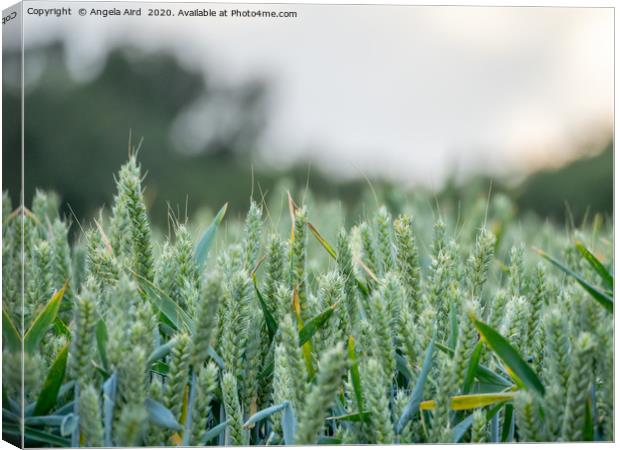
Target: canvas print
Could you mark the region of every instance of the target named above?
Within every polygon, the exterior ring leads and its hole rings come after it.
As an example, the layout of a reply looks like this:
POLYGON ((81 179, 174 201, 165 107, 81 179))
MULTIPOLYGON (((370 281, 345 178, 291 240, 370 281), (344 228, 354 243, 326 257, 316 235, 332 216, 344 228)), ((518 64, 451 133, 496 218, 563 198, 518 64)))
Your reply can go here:
POLYGON ((614 13, 612 8, 513 7, 25 1, 3 11, 2 380, 2 439, 18 447, 268 446, 364 444, 503 443, 613 441, 614 285, 613 163, 614 13))

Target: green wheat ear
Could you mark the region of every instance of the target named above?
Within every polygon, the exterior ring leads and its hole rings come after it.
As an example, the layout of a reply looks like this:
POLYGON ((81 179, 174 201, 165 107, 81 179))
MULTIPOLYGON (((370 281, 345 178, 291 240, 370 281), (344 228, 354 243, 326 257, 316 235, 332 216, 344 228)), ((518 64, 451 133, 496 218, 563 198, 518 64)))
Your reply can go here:
MULTIPOLYGON (((166 430, 155 424, 149 424, 145 438, 145 445, 150 446, 160 446, 165 445, 166 437, 165 438, 166 430)), ((164 386, 162 382, 162 377, 154 374, 148 387, 149 394, 149 398, 160 403, 164 404, 164 386)))
POLYGON ((285 275, 285 269, 286 247, 285 243, 276 235, 272 234, 269 238, 267 246, 267 253, 265 279, 263 291, 265 300, 268 304, 270 310, 274 316, 275 320, 278 321, 281 313, 279 312, 277 291, 278 286, 286 282, 285 275))
POLYGON ((476 242, 474 252, 470 257, 468 261, 469 264, 467 272, 471 289, 471 295, 474 297, 480 296, 482 289, 487 281, 489 267, 493 258, 496 239, 494 235, 486 229, 482 229, 476 238, 476 242))
POLYGON ((104 443, 103 436, 103 430, 100 409, 100 399, 97 391, 92 384, 87 384, 80 392, 78 409, 80 432, 83 438, 85 446, 92 447, 103 447, 104 443))
MULTIPOLYGON (((279 344, 275 346, 274 355, 274 372, 272 388, 273 386, 273 400, 274 404, 280 404, 286 401, 292 402, 295 397, 294 385, 291 376, 291 372, 288 368, 288 364, 286 350, 283 344, 279 344)), ((272 420, 272 424, 276 433, 282 436, 280 417, 282 413, 277 413, 272 420)))
POLYGON ((291 288, 297 291, 302 318, 305 320, 309 319, 306 285, 307 280, 306 267, 307 235, 306 226, 308 222, 307 210, 304 206, 295 212, 294 221, 294 232, 292 236, 289 253, 290 267, 290 282, 291 288))
POLYGON ((223 293, 222 282, 222 278, 220 272, 215 272, 208 277, 201 291, 199 298, 199 303, 196 309, 196 325, 194 334, 192 337, 192 364, 195 370, 201 367, 208 356, 209 347, 214 330, 216 326, 217 313, 223 293))
POLYGON ((562 441, 579 441, 583 440, 583 429, 585 417, 586 402, 590 392, 591 384, 593 380, 593 356, 592 351, 595 345, 594 337, 589 333, 583 332, 576 339, 573 351, 573 358, 570 371, 570 375, 567 392, 567 400, 563 420, 561 435, 562 441))
POLYGON ((454 263, 451 253, 448 248, 448 244, 442 244, 442 248, 439 251, 437 258, 432 260, 430 269, 431 271, 428 295, 428 301, 431 307, 435 309, 437 315, 438 333, 438 340, 445 341, 448 337, 448 327, 450 307, 449 302, 449 291, 451 282, 450 277, 454 263))
POLYGON ((316 383, 311 389, 306 398, 304 408, 299 411, 299 424, 296 442, 300 444, 311 444, 316 442, 318 434, 322 429, 326 415, 327 409, 334 403, 336 396, 342 385, 342 379, 347 367, 347 358, 343 344, 338 344, 337 346, 325 352, 319 362, 319 370, 316 383))
POLYGON ((481 443, 488 442, 488 435, 486 415, 482 409, 476 409, 473 413, 472 421, 471 440, 472 443, 481 443))
POLYGON ((385 206, 382 206, 379 210, 376 216, 375 222, 377 237, 377 241, 381 262, 382 274, 385 274, 391 271, 394 267, 394 254, 391 225, 392 217, 385 206))
POLYGON ((529 352, 534 358, 534 365, 538 373, 541 373, 544 354, 545 336, 543 329, 543 314, 545 302, 549 295, 548 285, 546 280, 547 275, 543 265, 540 262, 536 267, 535 276, 533 282, 533 291, 530 297, 530 301, 529 316, 527 324, 527 348, 529 352))
MULTIPOLYGON (((376 243, 374 235, 370 226, 365 221, 359 225, 359 231, 362 247, 362 258, 365 264, 372 273, 377 274, 379 266, 379 259, 377 255, 376 243)), ((375 282, 369 279, 371 286, 375 282)))
POLYGON ((148 369, 146 364, 147 356, 145 350, 140 347, 133 347, 125 354, 123 359, 117 368, 118 374, 118 384, 120 396, 126 404, 143 405, 146 398, 147 388, 147 373, 148 369))
POLYGON ((431 429, 429 433, 429 441, 437 443, 446 442, 450 442, 446 435, 451 428, 450 407, 450 398, 456 389, 454 381, 454 362, 452 358, 447 355, 442 353, 438 353, 439 361, 439 368, 436 386, 435 400, 436 404, 433 413, 431 429))
POLYGON ((244 230, 243 246, 244 262, 244 269, 249 272, 252 271, 257 262, 261 245, 262 229, 262 210, 257 203, 252 200, 250 206, 246 219, 244 230))
POLYGON ((349 320, 349 329, 352 328, 358 319, 358 303, 356 281, 354 272, 351 245, 349 237, 345 229, 341 229, 338 234, 337 257, 337 263, 338 271, 344 282, 345 304, 349 320))
POLYGON ((94 341, 95 334, 96 314, 95 307, 91 292, 85 292, 78 298, 75 311, 74 328, 70 352, 69 365, 69 372, 73 378, 77 380, 79 384, 84 384, 89 382, 92 371, 91 356, 91 351, 94 341))
POLYGON ((479 317, 480 306, 477 300, 471 300, 465 302, 463 309, 463 314, 460 316, 457 342, 454 354, 454 359, 455 379, 456 385, 460 388, 463 386, 469 366, 471 357, 478 338, 478 334, 472 319, 479 317))
POLYGON ((385 375, 380 380, 384 381, 384 386, 390 385, 396 369, 396 360, 395 349, 393 345, 392 326, 392 316, 389 310, 389 306, 381 294, 381 291, 374 291, 370 300, 372 321, 370 323, 373 339, 373 345, 372 354, 380 363, 385 375))
POLYGON ((227 426, 227 439, 228 445, 245 445, 246 441, 245 432, 243 428, 243 419, 238 396, 236 377, 231 372, 226 372, 223 376, 221 385, 223 401, 227 419, 229 422, 227 426))
POLYGON ((135 155, 131 155, 127 163, 121 167, 118 177, 117 186, 118 192, 117 203, 127 210, 128 234, 131 238, 130 251, 128 258, 130 266, 139 275, 150 281, 153 280, 154 273, 153 252, 151 238, 151 231, 142 189, 141 171, 135 155))
POLYGON ((223 328, 219 343, 222 357, 226 370, 236 375, 239 382, 243 375, 243 357, 247 342, 250 323, 251 303, 253 293, 249 276, 245 271, 239 271, 234 273, 224 288, 223 301, 224 299, 223 328))
POLYGON ((173 282, 171 288, 171 296, 181 308, 185 309, 194 307, 193 302, 193 297, 199 289, 200 285, 200 277, 195 262, 193 244, 190 234, 185 225, 178 225, 176 232, 176 241, 172 249, 172 267, 174 267, 173 282))
POLYGON ((116 445, 130 447, 140 445, 147 427, 148 415, 143 405, 131 404, 127 404, 122 407, 116 429, 116 445))
POLYGON ((218 375, 219 371, 217 367, 213 362, 209 362, 206 366, 200 368, 196 380, 196 386, 197 392, 192 417, 190 445, 203 445, 202 437, 206 430, 211 401, 214 397, 218 384, 218 375))
POLYGON ((330 271, 320 276, 318 282, 318 300, 320 304, 320 309, 325 310, 336 305, 336 308, 332 318, 324 326, 320 336, 321 348, 328 348, 333 346, 338 342, 345 342, 347 337, 347 325, 349 325, 343 303, 344 299, 344 285, 343 280, 339 274, 335 271, 330 271))
POLYGON ((397 253, 397 262, 399 275, 402 283, 406 290, 406 298, 409 310, 412 310, 415 316, 419 316, 423 307, 421 296, 421 281, 419 255, 415 237, 413 230, 413 226, 411 217, 406 215, 400 215, 394 222, 393 226, 397 253))
POLYGON ((542 422, 539 412, 540 410, 538 402, 531 393, 525 391, 521 391, 516 394, 514 402, 515 406, 517 430, 520 442, 540 442, 540 425, 542 422))
POLYGON ((180 420, 185 392, 189 376, 190 354, 190 337, 186 334, 181 334, 176 336, 175 341, 170 360, 170 368, 168 373, 165 397, 166 406, 169 408, 176 420, 180 420))
POLYGON ((299 346, 298 334, 290 315, 284 317, 280 324, 280 342, 283 347, 285 356, 286 370, 292 386, 293 398, 286 399, 292 401, 295 411, 301 411, 305 400, 307 386, 306 383, 307 375, 302 356, 301 349, 299 346))
POLYGON ((370 422, 370 426, 366 428, 368 443, 387 444, 393 442, 393 425, 391 421, 389 405, 388 389, 384 383, 376 383, 384 377, 384 371, 379 360, 373 357, 368 360, 362 372, 362 384, 365 394, 365 399, 368 408, 372 413, 369 418, 370 422))

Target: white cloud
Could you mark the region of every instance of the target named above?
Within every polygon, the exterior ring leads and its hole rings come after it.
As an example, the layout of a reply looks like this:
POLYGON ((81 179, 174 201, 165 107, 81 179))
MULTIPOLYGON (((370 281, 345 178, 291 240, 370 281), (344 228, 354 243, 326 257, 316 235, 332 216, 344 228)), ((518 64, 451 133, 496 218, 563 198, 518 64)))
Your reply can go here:
MULTIPOLYGON (((573 158, 587 142, 602 142, 609 137, 613 121, 613 10, 578 8, 507 8, 269 5, 269 9, 296 10, 298 19, 224 19, 82 18, 75 16, 62 20, 29 19, 26 23, 30 46, 61 35, 69 45, 71 65, 77 72, 94 68, 107 47, 129 42, 147 49, 170 49, 186 64, 208 69, 210 77, 234 83, 264 75, 272 80, 269 118, 263 144, 267 160, 289 162, 309 158, 322 165, 356 174, 358 168, 372 175, 392 175, 407 182, 437 185, 456 165, 460 173, 484 171, 518 175, 530 169, 573 158)), ((209 5, 217 9, 230 5, 209 5)))

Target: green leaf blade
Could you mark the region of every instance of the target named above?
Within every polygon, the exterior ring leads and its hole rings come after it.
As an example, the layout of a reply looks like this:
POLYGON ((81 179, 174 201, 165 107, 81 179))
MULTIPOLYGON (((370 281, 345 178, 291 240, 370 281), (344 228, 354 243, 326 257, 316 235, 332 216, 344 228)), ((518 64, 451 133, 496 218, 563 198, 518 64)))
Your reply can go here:
POLYGON ((592 297, 595 300, 610 313, 613 313, 614 303, 613 297, 604 292, 597 287, 593 286, 579 275, 551 256, 539 249, 534 249, 537 253, 562 271, 576 280, 592 297))
POLYGON ((256 274, 255 271, 252 275, 253 284, 265 319, 268 330, 270 340, 272 340, 275 335, 277 331, 278 326, 265 301, 260 292, 258 287, 256 274))
POLYGON ((396 426, 396 433, 400 434, 407 424, 414 416, 418 412, 422 399, 426 380, 431 369, 435 344, 435 338, 433 337, 426 351, 422 368, 411 397, 396 426))
POLYGON ((24 352, 31 353, 35 352, 39 344, 50 327, 54 322, 58 313, 62 299, 67 288, 66 284, 61 289, 55 292, 50 300, 33 322, 29 329, 26 333, 24 339, 24 352))
POLYGON ((314 335, 327 321, 332 315, 337 305, 332 305, 314 317, 304 324, 303 328, 299 332, 299 345, 301 346, 310 340, 314 335))
POLYGON ((508 341, 508 340, 490 326, 472 317, 475 326, 479 332, 492 349, 525 386, 530 389, 535 391, 543 397, 545 393, 545 388, 536 374, 508 341))
POLYGON ((284 402, 279 404, 271 406, 260 411, 259 411, 253 415, 245 422, 244 427, 247 428, 256 423, 270 416, 271 415, 283 410, 288 406, 288 402, 284 402))
POLYGON ((67 343, 62 347, 49 370, 38 398, 34 410, 34 415, 36 416, 43 415, 50 411, 55 405, 65 376, 68 357, 69 344, 67 343))
POLYGON ((613 277, 597 257, 588 250, 582 242, 578 241, 575 244, 577 249, 591 266, 597 273, 603 282, 606 288, 610 290, 613 290, 614 281, 613 277))
POLYGON ((218 212, 212 222, 202 236, 197 244, 194 252, 195 258, 199 271, 202 271, 206 262, 209 250, 213 243, 218 227, 221 223, 227 211, 228 203, 226 203, 218 212))
POLYGON ((3 307, 2 312, 2 331, 3 341, 6 345, 9 350, 16 353, 21 352, 22 341, 20 335, 15 326, 7 311, 3 307))

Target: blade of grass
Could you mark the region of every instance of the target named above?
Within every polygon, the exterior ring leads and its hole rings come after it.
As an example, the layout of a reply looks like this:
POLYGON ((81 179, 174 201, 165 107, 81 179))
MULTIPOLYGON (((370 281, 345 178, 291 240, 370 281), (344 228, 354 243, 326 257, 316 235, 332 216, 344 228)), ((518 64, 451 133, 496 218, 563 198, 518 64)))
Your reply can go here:
POLYGON ((286 408, 289 402, 284 402, 279 404, 269 407, 257 412, 248 419, 243 426, 246 428, 248 428, 252 425, 286 408))
POLYGON ((146 296, 170 322, 173 327, 177 330, 187 330, 193 333, 193 322, 186 312, 181 309, 178 304, 151 282, 138 274, 134 273, 140 283, 140 285, 146 296))
POLYGON ((191 429, 192 416, 195 402, 196 392, 196 372, 192 370, 192 373, 189 388, 188 399, 185 418, 185 427, 182 442, 183 446, 189 446, 190 433, 191 429))
POLYGON ((203 435, 201 444, 204 445, 212 439, 218 436, 225 431, 226 427, 230 421, 230 419, 229 419, 215 426, 209 430, 203 435))
POLYGON ((110 447, 113 445, 112 440, 112 427, 114 412, 114 406, 116 401, 117 381, 117 372, 114 372, 110 378, 103 383, 103 411, 104 433, 104 447, 110 447))
POLYGON ((595 255, 590 252, 585 246, 582 242, 578 241, 575 244, 577 249, 591 266, 597 273, 603 282, 606 288, 613 291, 613 284, 614 282, 613 277, 610 273, 595 255))
MULTIPOLYGON (((457 411, 473 409, 484 407, 499 402, 504 402, 512 400, 515 396, 515 392, 509 392, 505 393, 472 394, 466 395, 452 396, 450 405, 451 409, 457 411)), ((420 403, 420 410, 431 410, 435 408, 435 400, 427 400, 420 403)))
POLYGON ((477 371, 480 358, 483 346, 483 341, 479 340, 472 353, 463 386, 463 394, 468 394, 470 391, 477 371))
POLYGON ((287 404, 283 412, 281 420, 281 424, 283 432, 284 441, 286 445, 295 445, 295 437, 296 433, 297 423, 294 411, 290 402, 286 402, 287 404))
MULTIPOLYGON (((24 419, 24 424, 31 426, 42 426, 59 427, 67 415, 40 415, 42 416, 26 417, 24 419)), ((18 420, 19 418, 17 415, 16 417, 18 420)))
POLYGON ((213 243, 218 227, 222 221, 227 211, 228 203, 226 203, 218 212, 212 222, 206 230, 197 244, 194 252, 196 263, 200 273, 204 267, 208 254, 209 250, 213 243))
POLYGON ((362 411, 364 412, 359 412, 348 414, 337 416, 328 417, 326 420, 336 420, 340 421, 359 422, 363 421, 366 422, 370 416, 371 412, 367 411, 362 411))
POLYGON ((536 374, 507 340, 498 332, 488 325, 471 316, 471 319, 484 340, 488 343, 492 350, 497 354, 507 367, 514 375, 518 384, 523 383, 527 388, 535 391, 544 397, 545 388, 536 374))
POLYGON ((355 341, 353 336, 349 336, 348 341, 348 356, 350 368, 352 382, 359 412, 363 411, 364 407, 363 402, 363 394, 362 390, 360 374, 359 369, 359 362, 358 364, 355 348, 355 341))
POLYGON ((56 404, 59 392, 65 376, 67 361, 68 357, 69 343, 66 343, 58 353, 48 372, 34 409, 34 415, 38 416, 43 415, 50 411, 56 404))
POLYGON ((501 442, 512 442, 514 435, 514 406, 511 404, 506 404, 504 410, 504 414, 502 430, 501 437, 501 442))
MULTIPOLYGON (((504 388, 514 386, 511 382, 500 375, 494 372, 487 367, 479 364, 476 370, 475 376, 480 382, 494 386, 502 387, 504 388)), ((440 350, 449 355, 452 356, 454 355, 454 351, 446 346, 440 343, 435 343, 436 347, 440 350)))
POLYGON ((169 365, 166 363, 162 361, 157 361, 151 366, 151 370, 152 372, 160 375, 166 377, 169 371, 169 365))
POLYGON ((334 437, 332 436, 319 436, 318 440, 317 441, 317 445, 338 445, 342 444, 342 440, 334 437))
POLYGON ((107 328, 105 322, 101 318, 97 323, 95 332, 96 338, 96 342, 101 361, 105 370, 109 370, 108 366, 107 351, 107 343, 108 339, 107 328))
POLYGON ((410 370, 407 363, 406 359, 400 354, 396 352, 396 361, 397 369, 407 380, 411 380, 413 379, 413 375, 410 370))
MULTIPOLYGON (((29 427, 24 427, 24 439, 31 445, 33 441, 36 442, 46 444, 57 447, 69 447, 69 440, 45 431, 29 427)), ((2 433, 18 437, 20 440, 22 436, 19 425, 8 424, 4 424, 2 428, 2 433)))
POLYGON ((6 310, 3 307, 2 312, 2 333, 3 341, 9 351, 17 353, 21 351, 21 339, 20 335, 18 331, 6 310))
POLYGON ((60 424, 60 434, 63 436, 72 435, 77 432, 77 430, 79 423, 79 416, 73 414, 70 414, 63 416, 63 419, 60 424))
MULTIPOLYGON (((302 348, 302 352, 307 370, 309 379, 314 379, 315 371, 312 362, 312 345, 310 341, 308 341, 301 345, 302 348)), ((298 329, 299 330, 303 329, 304 325, 303 320, 301 316, 301 308, 299 302, 299 298, 297 288, 293 288, 293 308, 295 312, 297 321, 298 329)))
POLYGON ((317 315, 304 324, 303 328, 299 332, 299 344, 300 346, 304 344, 309 341, 312 337, 327 321, 333 314, 338 304, 333 304, 317 315))
POLYGON ((329 254, 333 259, 337 259, 337 253, 333 248, 327 241, 319 232, 314 225, 309 222, 308 221, 307 225, 311 232, 317 240, 329 254))
MULTIPOLYGON (((473 414, 472 413, 452 428, 453 433, 454 441, 457 444, 466 432, 471 426, 473 419, 473 414)), ((487 424, 495 415, 504 405, 504 403, 500 403, 489 409, 486 414, 486 418, 487 424)))
POLYGON ((579 275, 554 258, 549 255, 542 250, 534 248, 534 251, 568 275, 575 279, 592 297, 595 300, 610 313, 613 313, 613 306, 614 302, 612 297, 598 288, 593 286, 579 275))
POLYGON ((256 272, 252 272, 252 278, 255 290, 265 319, 269 335, 270 342, 275 335, 277 331, 278 326, 275 320, 262 296, 258 287, 257 281, 256 272))
POLYGON ((421 371, 415 386, 411 397, 396 426, 396 434, 400 434, 409 421, 417 414, 421 403, 424 389, 424 385, 431 368, 435 343, 435 337, 433 337, 427 349, 421 371))
POLYGON ((594 441, 594 426, 592 410, 593 411, 591 400, 591 396, 586 399, 585 416, 583 434, 583 441, 594 441))
POLYGON ((48 329, 54 322, 60 307, 61 302, 68 285, 66 282, 65 285, 59 290, 55 292, 45 307, 36 318, 25 335, 24 340, 24 351, 31 354, 35 352, 38 346, 48 329))
POLYGON ((176 344, 176 339, 173 338, 164 344, 161 345, 154 350, 148 358, 147 364, 150 365, 163 358, 170 353, 176 344))
POLYGON ((61 317, 56 317, 55 321, 54 322, 54 328, 56 332, 65 336, 69 338, 69 340, 72 336, 71 330, 69 328, 60 318, 61 317))

